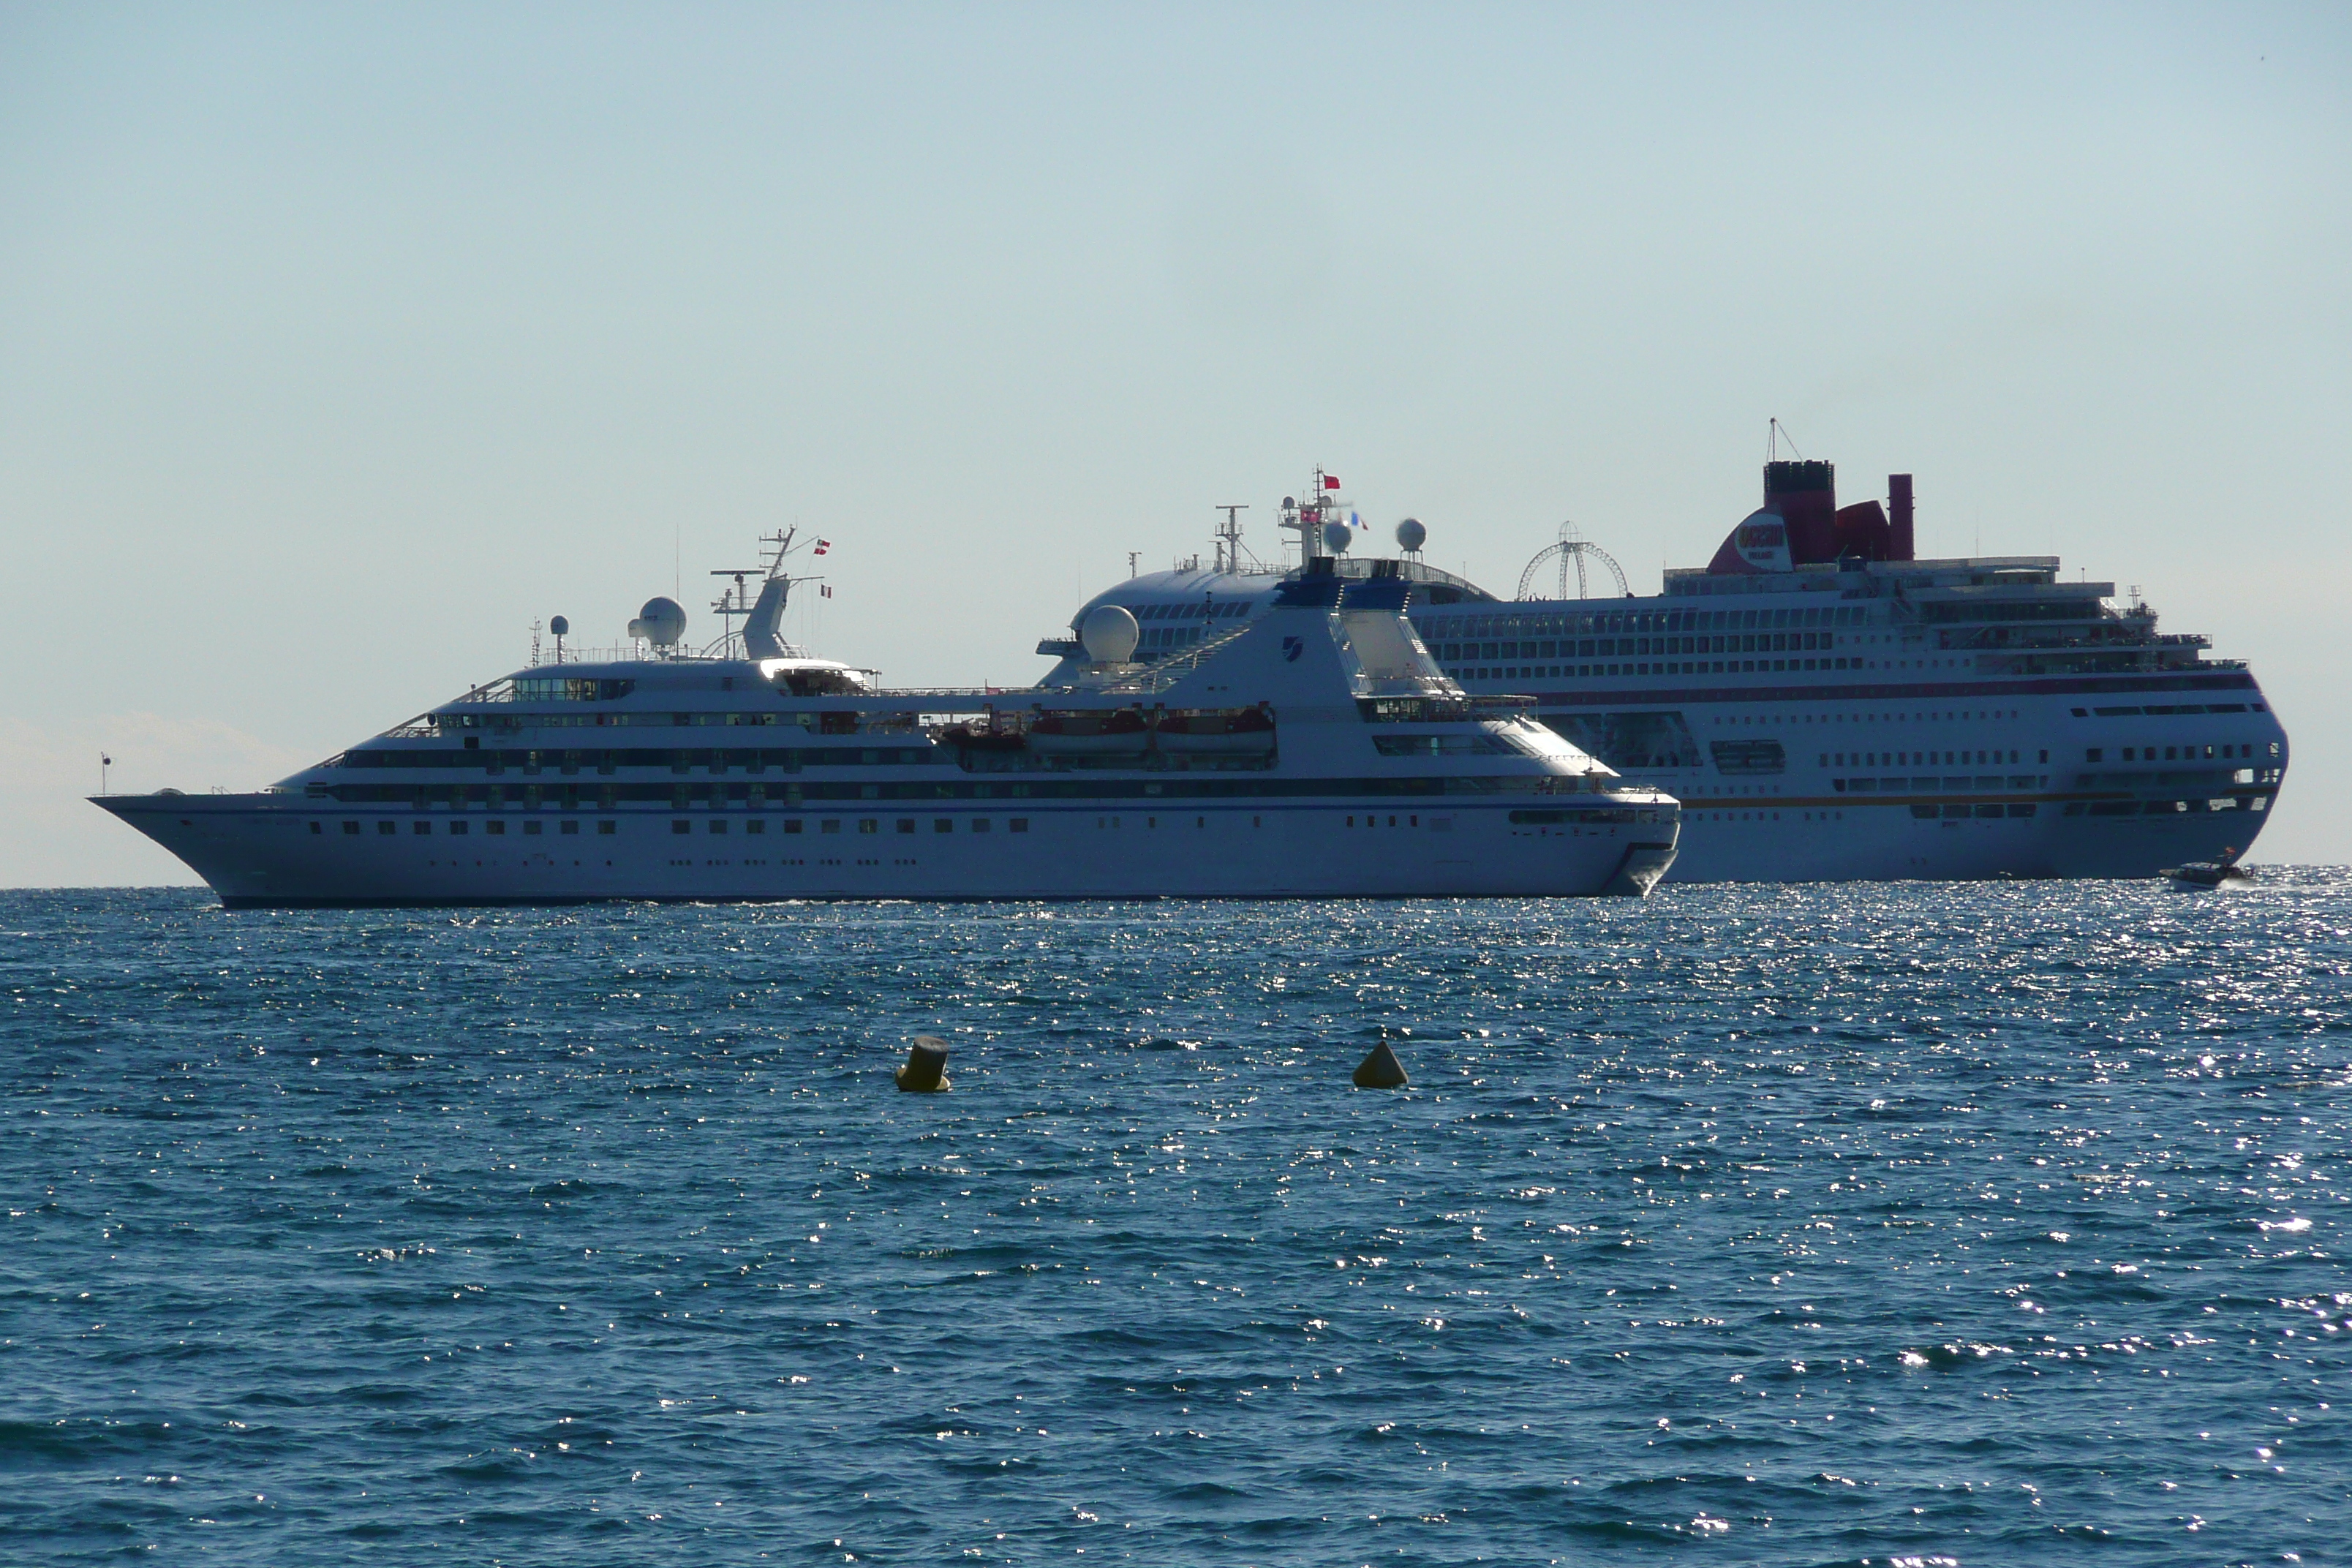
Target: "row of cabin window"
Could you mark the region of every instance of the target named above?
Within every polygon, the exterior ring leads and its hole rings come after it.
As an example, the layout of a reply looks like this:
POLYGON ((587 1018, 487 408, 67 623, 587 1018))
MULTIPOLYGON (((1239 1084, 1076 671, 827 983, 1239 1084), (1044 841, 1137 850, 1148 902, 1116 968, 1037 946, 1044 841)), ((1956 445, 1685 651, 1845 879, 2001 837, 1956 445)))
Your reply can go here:
POLYGON ((1437 647, 1437 657, 1445 663, 1502 658, 1591 658, 1631 656, 1823 651, 1835 645, 1835 633, 1799 631, 1734 636, 1610 638, 1579 641, 1520 641, 1506 643, 1444 643, 1437 647))
MULTIPOLYGON (((740 818, 740 831, 753 836, 767 832, 769 819, 754 816, 740 818)), ((704 831, 709 835, 726 835, 730 830, 730 817, 715 816, 705 819, 704 831)), ((803 833, 808 818, 782 818, 777 830, 789 836, 803 833)), ((984 817, 964 818, 966 833, 985 834, 992 830, 992 819, 984 817)), ((822 834, 841 834, 845 818, 815 818, 817 831, 822 834)), ((956 817, 930 818, 932 833, 943 835, 958 831, 956 817)), ((856 831, 861 834, 878 834, 881 830, 881 818, 856 818, 856 831)), ((897 834, 912 835, 919 831, 918 818, 896 818, 892 824, 897 834)), ((674 835, 686 835, 694 832, 694 818, 672 818, 671 830, 674 835)), ((1029 832, 1029 819, 1017 817, 1007 819, 1007 830, 1016 835, 1029 832)))
POLYGON ((415 811, 614 811, 624 802, 667 805, 677 810, 727 807, 772 811, 845 810, 852 804, 887 800, 920 809, 949 809, 936 802, 976 800, 1015 802, 1040 799, 1288 797, 1371 795, 1433 795, 1579 793, 1582 781, 1574 775, 1490 774, 1288 778, 1222 774, 1201 779, 1071 778, 992 784, 898 781, 870 784, 625 784, 599 785, 343 784, 310 786, 317 798, 356 804, 404 805, 415 811))
MULTIPOLYGON (((2279 742, 2164 746, 2161 750, 2153 745, 2120 748, 2120 760, 2126 762, 2223 760, 2250 760, 2258 756, 2278 757, 2282 752, 2279 742)), ((2092 763, 2105 761, 2105 748, 2085 748, 2085 760, 2092 763)))
POLYGON ((1520 634, 1587 635, 1609 636, 1627 633, 1750 632, 1865 625, 1866 611, 1859 606, 1817 606, 1722 611, 1656 611, 1586 615, 1526 616, 1445 621, 1419 627, 1424 637, 1464 637, 1520 634))
MULTIPOLYGON (((1990 750, 1928 752, 1823 753, 1820 759, 1821 765, 1937 765, 1939 758, 1942 764, 1959 765, 1971 763, 1991 764, 2021 763, 2021 753, 2014 749, 2004 752, 1998 748, 1990 750)), ((2038 752, 2039 763, 2047 763, 2050 756, 2046 749, 2038 752)))
POLYGON ((859 710, 791 710, 770 711, 533 713, 468 712, 434 714, 429 721, 436 731, 452 735, 476 730, 511 733, 523 728, 619 727, 721 727, 795 728, 821 734, 852 734, 868 731, 911 731, 917 722, 910 713, 866 713, 859 710))
MULTIPOLYGON (((464 817, 442 819, 439 830, 452 837, 468 836, 474 824, 464 817)), ((740 819, 740 832, 756 836, 767 832, 769 819, 749 816, 740 819)), ((803 833, 807 818, 781 818, 779 831, 788 836, 803 833)), ((504 836, 509 825, 502 819, 486 818, 479 825, 488 836, 504 836)), ((714 816, 705 820, 707 834, 728 834, 730 818, 714 816)), ((413 836, 431 836, 436 828, 433 819, 411 819, 413 836)), ((618 832, 618 818, 593 819, 598 835, 614 836, 618 832)), ((956 818, 931 818, 934 834, 950 834, 956 831, 956 818)), ((545 824, 542 820, 522 819, 520 831, 526 836, 541 836, 545 824)), ((826 834, 841 833, 844 819, 817 819, 817 832, 826 834)), ((966 832, 986 833, 992 830, 991 818, 967 818, 966 832)), ((581 830, 580 818, 555 820, 561 835, 577 835, 581 830)), ((400 829, 397 821, 379 818, 375 826, 378 836, 395 836, 400 829)), ((693 817, 671 818, 671 830, 675 835, 693 832, 693 817)), ((857 832, 869 834, 879 832, 879 819, 857 819, 857 832)), ((896 832, 911 835, 918 831, 916 820, 901 818, 895 821, 896 832)), ((341 831, 346 836, 359 836, 363 831, 361 821, 345 819, 341 831)), ((1029 819, 1015 817, 1008 820, 1008 830, 1016 834, 1029 831, 1029 819)), ((325 826, 315 818, 309 826, 311 835, 323 835, 325 826)))
POLYGON ((1147 605, 1132 611, 1139 622, 1168 619, 1194 620, 1228 618, 1247 614, 1249 605, 1247 601, 1229 601, 1221 605, 1205 599, 1198 603, 1147 605))
POLYGON ((608 772, 614 767, 667 767, 675 773, 703 766, 720 773, 732 766, 756 773, 772 767, 793 772, 806 767, 907 765, 952 762, 952 750, 933 744, 896 748, 814 747, 811 748, 583 749, 479 748, 470 743, 462 749, 357 750, 345 753, 341 765, 347 768, 377 769, 467 767, 493 773, 516 767, 529 773, 557 767, 570 773, 587 766, 608 772))
POLYGON ((1615 664, 1457 667, 1454 661, 1441 658, 1455 679, 1465 680, 1612 678, 1637 676, 1759 673, 1858 669, 1864 666, 1860 657, 1840 657, 1815 658, 1768 658, 1615 664))
POLYGON ((1978 818, 1981 819, 2030 818, 2038 815, 2038 805, 2031 803, 2014 804, 1981 804, 1971 806, 1966 804, 1915 804, 1910 808, 1913 817, 1923 820, 1978 818))
MULTIPOLYGON (((454 817, 441 820, 439 830, 452 837, 468 836, 474 824, 469 819, 454 817)), ((507 831, 509 823, 497 817, 481 819, 482 831, 488 836, 503 836, 507 831)), ((430 836, 436 830, 434 819, 417 818, 410 820, 412 836, 430 836)), ((576 835, 582 831, 580 818, 555 819, 561 835, 576 835)), ((521 819, 520 831, 526 836, 542 835, 545 825, 542 820, 521 819)), ((400 831, 397 821, 379 818, 374 827, 378 836, 394 836, 400 831)), ((606 836, 616 834, 617 819, 595 819, 596 833, 606 836)), ((341 832, 347 836, 358 836, 363 831, 362 823, 348 818, 341 823, 341 832)), ((320 835, 325 831, 322 823, 315 819, 309 824, 311 835, 320 835)))
POLYGON ((2231 811, 2265 812, 2270 796, 2257 795, 2174 800, 2070 802, 2064 807, 2064 816, 2162 816, 2192 813, 2216 813, 2231 811))

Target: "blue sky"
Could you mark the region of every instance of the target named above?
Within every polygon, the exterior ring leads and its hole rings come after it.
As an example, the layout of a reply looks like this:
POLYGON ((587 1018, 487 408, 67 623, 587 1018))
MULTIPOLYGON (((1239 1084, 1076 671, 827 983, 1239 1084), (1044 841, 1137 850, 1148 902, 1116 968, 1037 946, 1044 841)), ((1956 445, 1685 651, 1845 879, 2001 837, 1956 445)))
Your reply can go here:
POLYGON ((2261 858, 2352 862, 2352 713, 2336 600, 2352 554, 2343 473, 2352 399, 2352 12, 2339 5, 1906 7, 47 6, 0 8, 0 555, 25 625, 0 713, 0 885, 184 880, 179 867, 79 802, 109 746, 118 787, 257 785, 521 662, 535 616, 610 640, 646 596, 742 560, 754 534, 797 519, 832 537, 835 598, 802 633, 901 682, 1022 681, 1042 668, 1029 648, 1139 552, 1150 564, 1204 549, 1217 502, 1239 501, 1264 552, 1275 502, 1322 463, 1375 523, 1421 516, 1434 560, 1503 590, 1568 518, 1652 586, 1662 565, 1698 564, 1756 500, 1766 420, 1777 416, 1856 500, 1916 473, 1923 551, 2056 552, 2253 664, 2295 742, 2296 763, 2261 858))

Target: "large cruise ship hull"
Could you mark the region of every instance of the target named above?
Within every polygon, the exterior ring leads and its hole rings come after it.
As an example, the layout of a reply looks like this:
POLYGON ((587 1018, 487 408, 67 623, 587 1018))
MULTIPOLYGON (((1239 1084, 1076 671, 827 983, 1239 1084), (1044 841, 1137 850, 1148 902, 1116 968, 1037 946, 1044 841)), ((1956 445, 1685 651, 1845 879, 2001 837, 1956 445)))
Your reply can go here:
POLYGON ((2284 734, 2251 674, 2231 672, 2102 679, 1811 684, 1538 693, 1541 717, 1574 736, 1601 714, 1622 729, 1628 718, 1685 729, 1699 745, 1671 766, 1621 760, 1626 776, 1672 792, 1685 803, 1684 831, 1669 880, 1687 882, 2015 878, 2147 878, 2186 862, 2242 858, 2263 828, 2284 778, 2284 734), (1727 774, 1714 759, 1712 741, 1767 736, 1780 742, 1783 771, 1769 775, 1727 774), (1912 761, 1864 762, 1890 752, 1912 761))
POLYGON ((952 900, 1193 897, 1643 896, 1673 860, 1675 829, 1673 808, 1548 802, 1541 807, 1385 801, 1160 811, 1024 806, 1019 811, 891 810, 886 802, 873 815, 693 811, 463 812, 361 807, 267 795, 100 796, 95 802, 172 852, 202 876, 229 908, 588 902, 592 900, 952 900))

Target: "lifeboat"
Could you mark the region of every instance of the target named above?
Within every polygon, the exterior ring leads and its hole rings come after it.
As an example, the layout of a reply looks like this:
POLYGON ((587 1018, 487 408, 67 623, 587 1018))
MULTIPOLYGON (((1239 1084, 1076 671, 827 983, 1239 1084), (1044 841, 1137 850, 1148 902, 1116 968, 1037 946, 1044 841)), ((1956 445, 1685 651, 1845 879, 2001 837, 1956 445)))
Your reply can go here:
POLYGON ((1276 727, 1273 716, 1262 707, 1231 710, 1171 714, 1161 717, 1156 728, 1157 743, 1162 752, 1180 754, 1268 755, 1275 750, 1276 727))
POLYGON ((1013 752, 1023 749, 1026 739, 1021 731, 982 729, 958 724, 947 726, 938 733, 940 740, 960 750, 991 752, 1013 752))
POLYGON ((1132 708, 1113 710, 1039 714, 1029 726, 1027 740, 1031 751, 1046 755, 1142 753, 1150 744, 1150 730, 1143 715, 1132 708))

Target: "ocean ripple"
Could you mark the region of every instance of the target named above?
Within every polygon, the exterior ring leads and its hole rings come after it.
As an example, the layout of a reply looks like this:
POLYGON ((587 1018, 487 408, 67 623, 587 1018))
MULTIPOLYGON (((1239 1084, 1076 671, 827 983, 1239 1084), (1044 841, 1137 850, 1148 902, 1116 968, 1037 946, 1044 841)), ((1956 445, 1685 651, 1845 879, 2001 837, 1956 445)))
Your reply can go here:
POLYGON ((2352 1285, 2341 1263, 2352 1075, 2352 875, 2307 870, 2215 897, 2124 883, 1666 889, 1650 901, 653 906, 507 911, 226 912, 185 891, 0 894, 0 1544, 8 1559, 611 1563, 1126 1560, 1169 1562, 2239 1563, 2345 1560, 2352 1285), (889 1072, 917 1031, 951 1040, 950 1094, 898 1096, 889 1072), (1413 1076, 1403 1092, 1355 1091, 1349 1069, 1385 1040, 1413 1076))

